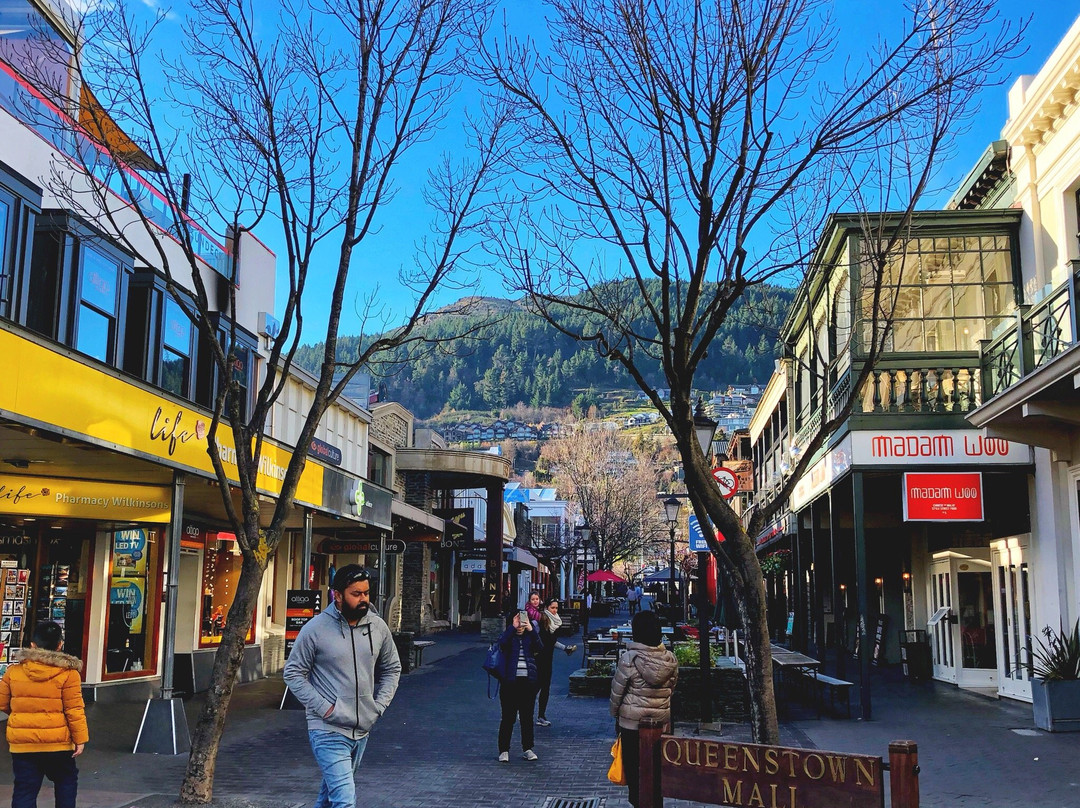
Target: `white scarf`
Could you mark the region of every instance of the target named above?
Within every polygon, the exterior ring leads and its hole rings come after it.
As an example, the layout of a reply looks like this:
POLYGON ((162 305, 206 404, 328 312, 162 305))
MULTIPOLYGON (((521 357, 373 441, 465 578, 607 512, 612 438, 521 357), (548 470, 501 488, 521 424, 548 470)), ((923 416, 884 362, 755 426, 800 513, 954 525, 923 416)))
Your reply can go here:
POLYGON ((555 634, 560 627, 561 627, 562 623, 561 617, 556 613, 551 613, 550 610, 545 610, 546 619, 547 619, 549 627, 549 633, 555 634))

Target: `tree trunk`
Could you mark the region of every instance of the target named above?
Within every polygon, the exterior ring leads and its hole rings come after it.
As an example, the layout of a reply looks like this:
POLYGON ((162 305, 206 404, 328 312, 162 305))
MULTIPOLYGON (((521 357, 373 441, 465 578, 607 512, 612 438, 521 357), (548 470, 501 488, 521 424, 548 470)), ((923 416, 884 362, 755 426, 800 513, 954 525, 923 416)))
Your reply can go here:
POLYGON ((250 629, 265 569, 245 553, 237 589, 215 657, 211 683, 206 702, 193 735, 189 761, 180 791, 180 802, 184 804, 205 804, 211 802, 218 749, 234 686, 243 658, 246 638, 250 629))

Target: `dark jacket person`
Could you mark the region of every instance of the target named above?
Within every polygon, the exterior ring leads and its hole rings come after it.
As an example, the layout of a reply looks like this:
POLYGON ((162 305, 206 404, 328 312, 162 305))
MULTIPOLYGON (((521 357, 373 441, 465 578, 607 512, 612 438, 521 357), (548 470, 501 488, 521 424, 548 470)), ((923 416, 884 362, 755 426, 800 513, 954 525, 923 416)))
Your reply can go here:
POLYGON ((337 571, 332 584, 334 602, 301 629, 284 668, 284 680, 292 692, 305 705, 310 744, 324 778, 314 808, 355 808, 354 773, 363 755, 370 730, 389 705, 397 689, 401 666, 391 633, 384 621, 369 608, 370 581, 367 569, 351 563, 337 571))

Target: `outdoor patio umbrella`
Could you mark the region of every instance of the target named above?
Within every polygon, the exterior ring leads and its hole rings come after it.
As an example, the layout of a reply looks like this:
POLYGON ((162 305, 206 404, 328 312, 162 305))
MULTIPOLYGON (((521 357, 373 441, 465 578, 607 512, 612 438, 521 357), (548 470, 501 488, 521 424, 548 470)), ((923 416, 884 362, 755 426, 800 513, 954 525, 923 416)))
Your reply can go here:
POLYGON ((608 570, 598 570, 587 575, 587 580, 591 582, 619 582, 624 580, 622 577, 608 570))

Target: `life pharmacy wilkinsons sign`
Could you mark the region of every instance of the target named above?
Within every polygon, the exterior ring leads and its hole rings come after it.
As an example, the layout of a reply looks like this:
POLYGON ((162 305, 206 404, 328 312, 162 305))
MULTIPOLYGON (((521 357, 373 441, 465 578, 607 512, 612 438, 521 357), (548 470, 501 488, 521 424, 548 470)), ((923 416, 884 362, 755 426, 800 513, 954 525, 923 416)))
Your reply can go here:
POLYGON ((0 475, 0 513, 141 522, 166 523, 170 520, 171 492, 168 488, 124 483, 62 479, 44 477, 0 475))

